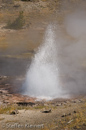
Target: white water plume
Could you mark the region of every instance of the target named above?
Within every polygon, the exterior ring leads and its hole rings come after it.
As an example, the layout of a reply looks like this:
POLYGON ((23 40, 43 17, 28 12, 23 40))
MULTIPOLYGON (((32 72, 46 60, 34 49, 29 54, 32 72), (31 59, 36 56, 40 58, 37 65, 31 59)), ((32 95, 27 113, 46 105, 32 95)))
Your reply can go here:
POLYGON ((52 98, 58 97, 62 97, 63 96, 62 94, 62 90, 60 84, 59 74, 58 57, 58 49, 56 45, 57 44, 55 40, 55 33, 54 29, 55 29, 53 25, 49 25, 45 34, 44 41, 43 43, 39 48, 33 59, 29 69, 28 70, 26 77, 25 85, 26 89, 25 87, 25 92, 24 94, 35 97, 51 99, 52 98))

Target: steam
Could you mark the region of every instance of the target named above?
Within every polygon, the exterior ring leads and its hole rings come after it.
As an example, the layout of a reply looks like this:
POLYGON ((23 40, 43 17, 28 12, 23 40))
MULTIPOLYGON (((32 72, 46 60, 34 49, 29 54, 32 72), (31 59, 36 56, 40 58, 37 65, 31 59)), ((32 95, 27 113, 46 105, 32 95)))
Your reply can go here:
POLYGON ((85 17, 86 13, 85 11, 77 11, 69 15, 65 18, 65 23, 64 21, 66 29, 69 35, 70 35, 75 38, 79 38, 80 36, 80 39, 84 36, 86 35, 86 15, 85 17))
POLYGON ((45 34, 44 41, 42 45, 43 46, 40 46, 37 53, 34 58, 33 57, 32 63, 27 73, 25 85, 26 85, 26 90, 25 94, 29 94, 27 95, 43 98, 47 98, 51 99, 49 98, 61 97, 62 93, 62 92, 61 88, 62 89, 60 85, 59 71, 58 58, 58 49, 56 44, 57 44, 55 40, 55 27, 53 25, 49 25, 45 34))
POLYGON ((24 94, 31 96, 38 97, 55 98, 69 97, 73 95, 81 95, 86 94, 86 46, 86 12, 84 11, 76 11, 68 15, 64 18, 64 28, 60 28, 58 29, 57 25, 49 25, 45 34, 44 40, 42 45, 39 47, 37 52, 33 59, 29 69, 26 75, 26 78, 24 86, 25 90, 24 94))
POLYGON ((70 40, 67 46, 63 49, 64 59, 61 59, 63 63, 64 61, 64 66, 65 67, 61 68, 62 74, 63 72, 66 78, 66 80, 64 84, 65 84, 65 87, 69 92, 71 96, 71 94, 76 95, 81 95, 86 94, 86 79, 85 81, 86 73, 86 48, 85 50, 86 46, 86 12, 81 10, 78 10, 74 12, 69 15, 67 15, 64 21, 64 23, 65 29, 68 35, 73 39, 72 41, 70 40))

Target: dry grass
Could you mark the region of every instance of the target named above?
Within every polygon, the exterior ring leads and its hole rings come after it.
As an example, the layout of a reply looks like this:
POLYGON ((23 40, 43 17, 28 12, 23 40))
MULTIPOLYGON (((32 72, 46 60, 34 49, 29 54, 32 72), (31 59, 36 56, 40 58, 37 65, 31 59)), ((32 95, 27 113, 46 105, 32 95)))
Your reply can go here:
POLYGON ((15 109, 14 105, 10 105, 6 106, 1 106, 0 109, 0 114, 9 114, 11 111, 15 109))
MULTIPOLYGON (((53 130, 57 128, 59 129, 57 130, 62 130, 60 129, 65 130, 65 129, 70 130, 74 130, 76 128, 77 130, 81 128, 82 128, 83 125, 86 126, 86 115, 85 117, 86 113, 86 100, 85 103, 78 104, 78 106, 76 111, 74 114, 74 111, 71 111, 71 115, 67 115, 63 117, 61 117, 63 115, 61 115, 60 114, 60 118, 55 119, 55 121, 52 117, 52 122, 48 123, 50 122, 47 123, 47 121, 45 125, 44 123, 44 128, 41 130, 53 130)), ((51 108, 54 112, 55 109, 60 109, 59 107, 55 107, 52 105, 51 104, 47 106, 44 106, 40 104, 41 105, 30 107, 32 106, 23 106, 13 105, 9 105, 5 107, 1 107, 0 110, 0 114, 10 114, 11 111, 16 109, 19 110, 25 109, 26 110, 36 110, 47 109, 51 108)), ((65 107, 63 106, 61 106, 61 110, 62 108, 64 113, 64 109, 66 110, 68 108, 63 108, 65 107)), ((72 104, 70 107, 73 107, 72 104)), ((69 105, 67 106, 68 107, 69 107, 69 105)))
POLYGON ((71 113, 71 115, 68 115, 64 117, 60 117, 62 118, 56 120, 49 124, 47 124, 43 130, 51 130, 49 129, 54 130, 54 129, 57 130, 54 128, 58 128, 58 130, 62 130, 60 129, 65 130, 76 130, 74 129, 79 130, 84 129, 81 127, 86 126, 86 103, 84 104, 83 104, 80 106, 78 108, 76 113, 71 113))

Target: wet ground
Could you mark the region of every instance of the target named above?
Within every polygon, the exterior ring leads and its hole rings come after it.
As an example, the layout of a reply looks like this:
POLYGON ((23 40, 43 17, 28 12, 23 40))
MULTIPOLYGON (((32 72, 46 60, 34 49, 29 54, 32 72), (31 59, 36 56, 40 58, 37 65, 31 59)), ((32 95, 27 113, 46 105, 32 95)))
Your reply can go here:
POLYGON ((24 59, 10 58, 0 57, 0 75, 2 76, 6 76, 4 75, 9 76, 20 76, 25 74, 27 69, 28 66, 29 68, 30 60, 28 59, 24 59))

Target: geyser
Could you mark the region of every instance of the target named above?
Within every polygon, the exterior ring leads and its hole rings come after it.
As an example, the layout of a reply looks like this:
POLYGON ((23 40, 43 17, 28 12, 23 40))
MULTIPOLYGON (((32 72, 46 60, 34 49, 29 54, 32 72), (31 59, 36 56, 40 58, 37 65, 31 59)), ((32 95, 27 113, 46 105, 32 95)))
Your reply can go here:
POLYGON ((63 95, 62 89, 60 83, 59 71, 58 58, 58 51, 57 44, 55 38, 56 40, 55 31, 55 26, 53 25, 49 25, 47 28, 44 38, 43 43, 38 49, 38 50, 34 57, 26 75, 26 78, 24 86, 25 91, 24 94, 27 95, 35 97, 51 99, 52 98, 58 97, 62 97, 63 95))
POLYGON ((86 12, 81 10, 82 11, 76 11, 72 13, 65 16, 64 19, 63 23, 64 27, 61 26, 57 24, 51 25, 48 26, 44 37, 43 44, 39 47, 37 52, 34 57, 26 75, 26 78, 24 86, 24 94, 31 96, 37 97, 52 98, 67 98, 75 96, 85 95, 86 93, 86 45, 86 16, 86 12))

